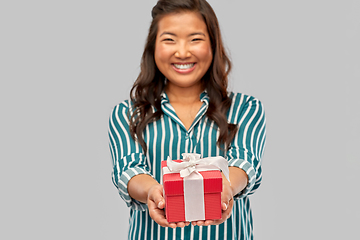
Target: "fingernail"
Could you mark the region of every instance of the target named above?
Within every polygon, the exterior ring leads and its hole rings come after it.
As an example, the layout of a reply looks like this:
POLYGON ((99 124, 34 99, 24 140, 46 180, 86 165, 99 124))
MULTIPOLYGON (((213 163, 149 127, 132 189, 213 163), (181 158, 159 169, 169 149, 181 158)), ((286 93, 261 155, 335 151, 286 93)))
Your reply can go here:
POLYGON ((158 208, 161 208, 161 204, 162 202, 161 200, 158 204, 158 208))

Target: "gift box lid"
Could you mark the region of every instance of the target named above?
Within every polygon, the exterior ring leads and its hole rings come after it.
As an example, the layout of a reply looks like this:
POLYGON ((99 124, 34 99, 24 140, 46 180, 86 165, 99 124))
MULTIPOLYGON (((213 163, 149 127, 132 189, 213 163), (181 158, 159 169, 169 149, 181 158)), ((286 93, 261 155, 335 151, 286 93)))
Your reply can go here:
MULTIPOLYGON (((221 192, 222 190, 222 176, 220 170, 212 170, 208 171, 200 171, 199 173, 203 176, 204 180, 204 194, 208 193, 212 193, 221 192)), ((165 193, 167 196, 178 195, 182 195, 184 194, 183 189, 183 179, 184 178, 180 177, 180 173, 173 173, 169 174, 164 174, 163 177, 163 184, 165 193)), ((163 168, 167 166, 167 161, 162 161, 161 163, 161 167, 163 168)), ((174 160, 177 162, 181 162, 181 160, 174 160)), ((191 174, 195 174, 197 173, 193 173, 191 174)))

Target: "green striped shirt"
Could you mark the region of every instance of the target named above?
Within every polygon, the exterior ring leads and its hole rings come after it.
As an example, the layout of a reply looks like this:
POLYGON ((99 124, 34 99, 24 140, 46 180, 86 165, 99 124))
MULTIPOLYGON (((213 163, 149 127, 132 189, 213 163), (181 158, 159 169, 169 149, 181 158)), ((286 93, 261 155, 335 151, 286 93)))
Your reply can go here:
POLYGON ((122 198, 130 208, 130 213, 128 239, 149 239, 153 240, 198 239, 208 240, 239 239, 253 239, 253 227, 252 214, 248 196, 253 193, 259 187, 262 177, 261 160, 264 148, 266 136, 264 109, 260 101, 254 97, 238 93, 230 93, 229 97, 233 100, 227 115, 228 122, 238 125, 239 129, 231 144, 229 149, 226 153, 216 145, 219 132, 216 124, 205 115, 209 105, 209 97, 205 91, 199 96, 203 104, 195 118, 195 119, 188 131, 177 116, 167 97, 166 93, 162 94, 161 106, 164 113, 160 119, 147 125, 143 135, 148 148, 145 154, 140 145, 132 139, 129 130, 129 124, 128 113, 131 108, 129 99, 123 102, 113 108, 109 122, 109 142, 113 163, 112 180, 122 198), (161 161, 170 156, 171 159, 181 159, 181 153, 200 153, 202 157, 223 156, 228 160, 228 165, 239 167, 247 173, 249 182, 246 188, 235 196, 233 209, 231 217, 222 224, 207 227, 203 226, 199 227, 190 225, 186 227, 173 229, 161 227, 151 219, 148 213, 147 205, 137 201, 129 196, 127 189, 127 183, 133 177, 139 174, 148 174, 161 183, 162 178, 161 173, 161 161))

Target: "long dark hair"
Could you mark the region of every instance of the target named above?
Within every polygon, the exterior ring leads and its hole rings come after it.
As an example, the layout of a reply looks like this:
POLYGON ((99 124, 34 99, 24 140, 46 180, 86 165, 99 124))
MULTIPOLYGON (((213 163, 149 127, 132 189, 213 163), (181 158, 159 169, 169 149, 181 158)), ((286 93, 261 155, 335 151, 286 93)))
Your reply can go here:
POLYGON ((141 71, 130 92, 130 97, 133 103, 133 110, 130 114, 130 132, 133 139, 138 141, 145 152, 147 147, 143 137, 143 132, 147 124, 160 118, 163 113, 161 107, 161 95, 165 87, 165 77, 159 70, 156 65, 154 58, 155 46, 158 29, 158 23, 163 16, 172 13, 177 13, 185 11, 191 11, 201 14, 206 25, 209 34, 213 56, 212 62, 207 72, 202 79, 203 84, 209 96, 209 107, 206 113, 209 119, 214 120, 220 130, 217 142, 218 146, 225 144, 226 149, 235 135, 237 129, 236 125, 227 123, 226 114, 231 104, 231 99, 227 96, 228 76, 231 69, 231 63, 225 52, 216 15, 210 5, 204 0, 159 0, 152 10, 152 21, 150 27, 141 62, 141 71))

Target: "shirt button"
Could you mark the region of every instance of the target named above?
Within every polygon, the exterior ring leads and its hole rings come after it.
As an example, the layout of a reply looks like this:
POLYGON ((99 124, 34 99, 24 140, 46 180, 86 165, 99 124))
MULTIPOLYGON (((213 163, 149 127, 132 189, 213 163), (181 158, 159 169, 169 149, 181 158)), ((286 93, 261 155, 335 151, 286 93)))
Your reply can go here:
POLYGON ((187 135, 186 133, 185 139, 188 140, 190 138, 188 133, 187 135))

